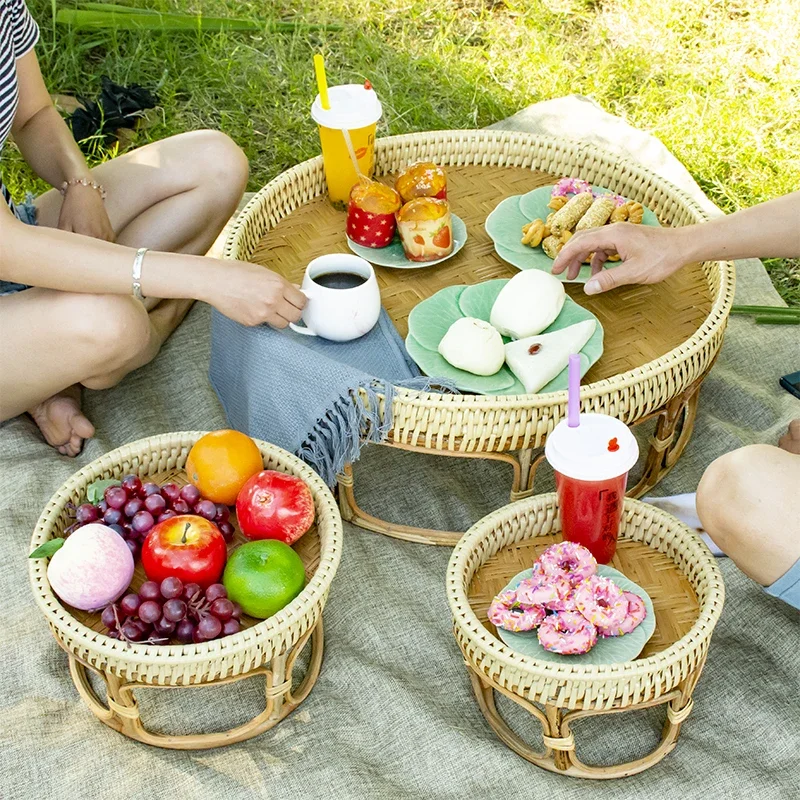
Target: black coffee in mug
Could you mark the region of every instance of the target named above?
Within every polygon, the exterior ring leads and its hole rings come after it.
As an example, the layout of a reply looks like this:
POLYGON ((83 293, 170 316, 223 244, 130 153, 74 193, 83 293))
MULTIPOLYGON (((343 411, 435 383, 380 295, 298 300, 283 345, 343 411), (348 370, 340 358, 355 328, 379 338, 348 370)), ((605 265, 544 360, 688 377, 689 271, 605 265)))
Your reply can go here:
POLYGON ((336 271, 314 276, 313 281, 319 285, 327 288, 336 289, 351 289, 362 285, 367 281, 366 277, 356 273, 336 271))

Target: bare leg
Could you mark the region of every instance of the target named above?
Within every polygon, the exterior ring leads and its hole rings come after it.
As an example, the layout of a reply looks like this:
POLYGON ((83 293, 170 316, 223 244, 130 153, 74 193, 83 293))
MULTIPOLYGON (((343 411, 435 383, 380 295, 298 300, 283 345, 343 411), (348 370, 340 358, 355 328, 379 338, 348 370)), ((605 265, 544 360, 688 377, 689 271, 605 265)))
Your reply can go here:
MULTIPOLYGON (((212 131, 197 131, 148 145, 95 168, 92 175, 108 189, 107 210, 119 244, 165 251, 203 254, 207 251, 235 209, 246 184, 248 169, 246 158, 231 140, 223 134, 212 131)), ((48 442, 67 455, 78 454, 83 439, 94 434, 92 425, 80 412, 80 391, 71 384, 64 384, 49 394, 33 393, 33 403, 27 407, 48 442)), ((75 381, 94 389, 112 387, 131 370, 151 360, 191 307, 193 301, 148 298, 145 305, 150 314, 150 329, 146 344, 115 368, 100 374, 96 371, 100 364, 94 364, 94 372, 81 374, 75 381)), ((57 227, 62 196, 52 189, 37 200, 39 225, 57 227)), ((9 417, 4 406, 14 407, 18 404, 12 396, 3 406, 2 419, 9 417)), ((41 369, 39 360, 24 362, 36 364, 36 372, 41 369)), ((50 376, 42 376, 44 384, 51 384, 50 376)))
POLYGON ((783 449, 766 445, 753 445, 726 454, 712 463, 705 472, 697 491, 697 510, 704 527, 716 544, 750 577, 765 586, 772 584, 786 572, 800 557, 800 457, 783 449))

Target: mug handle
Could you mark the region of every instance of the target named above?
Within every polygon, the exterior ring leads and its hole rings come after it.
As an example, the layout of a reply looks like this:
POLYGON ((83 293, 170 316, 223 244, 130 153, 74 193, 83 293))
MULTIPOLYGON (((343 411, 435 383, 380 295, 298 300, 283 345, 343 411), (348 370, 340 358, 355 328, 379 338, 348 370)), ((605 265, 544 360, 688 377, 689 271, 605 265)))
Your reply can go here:
MULTIPOLYGON (((288 327, 295 332, 307 336, 317 336, 317 334, 308 327, 301 327, 295 324, 290 322, 288 327)), ((311 295, 308 290, 299 287, 299 291, 306 296, 309 301, 311 300, 311 295)))

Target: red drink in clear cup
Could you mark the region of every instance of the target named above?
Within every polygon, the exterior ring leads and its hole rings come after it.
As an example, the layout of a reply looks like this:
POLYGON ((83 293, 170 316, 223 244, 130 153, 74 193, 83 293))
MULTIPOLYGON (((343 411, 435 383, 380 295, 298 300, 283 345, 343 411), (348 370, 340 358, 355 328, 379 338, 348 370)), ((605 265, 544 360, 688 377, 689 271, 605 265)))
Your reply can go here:
POLYGON ((580 544, 590 550, 599 563, 609 563, 615 554, 628 473, 638 458, 638 446, 635 438, 626 425, 617 419, 599 414, 580 414, 580 425, 571 428, 566 421, 562 421, 546 440, 545 455, 555 472, 561 519, 563 538, 580 544))

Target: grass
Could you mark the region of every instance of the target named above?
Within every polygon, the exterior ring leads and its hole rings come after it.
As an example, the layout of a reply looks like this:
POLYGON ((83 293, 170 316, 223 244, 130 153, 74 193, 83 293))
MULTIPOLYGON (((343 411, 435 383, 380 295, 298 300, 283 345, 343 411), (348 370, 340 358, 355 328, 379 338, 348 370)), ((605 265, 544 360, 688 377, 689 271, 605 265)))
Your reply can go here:
MULTIPOLYGON (((246 150, 251 162, 251 189, 257 188, 291 164, 318 153, 318 139, 307 109, 315 92, 311 56, 317 50, 325 52, 330 83, 371 79, 384 104, 383 134, 429 129, 482 127, 534 102, 572 92, 589 96, 606 109, 655 134, 684 163, 710 198, 728 213, 797 189, 800 155, 800 0, 436 0, 280 0, 270 4, 232 0, 137 0, 148 8, 263 19, 264 32, 167 34, 53 29, 51 0, 27 0, 43 31, 38 53, 46 80, 52 92, 96 96, 102 73, 119 82, 156 87, 161 97, 159 120, 139 136, 140 143, 205 125, 225 130, 246 150), (334 32, 299 30, 286 34, 269 33, 267 21, 291 17, 310 22, 340 22, 344 28, 334 32)), ((800 305, 800 261, 772 260, 767 265, 777 289, 790 304, 800 305)), ((32 177, 13 152, 4 154, 4 177, 17 193, 32 185, 32 177)))

